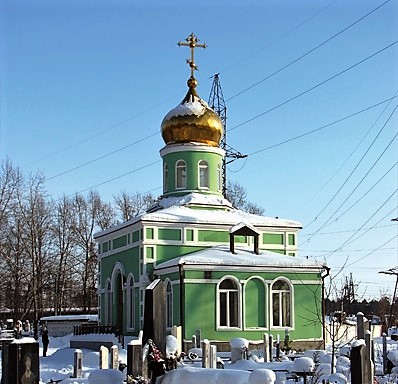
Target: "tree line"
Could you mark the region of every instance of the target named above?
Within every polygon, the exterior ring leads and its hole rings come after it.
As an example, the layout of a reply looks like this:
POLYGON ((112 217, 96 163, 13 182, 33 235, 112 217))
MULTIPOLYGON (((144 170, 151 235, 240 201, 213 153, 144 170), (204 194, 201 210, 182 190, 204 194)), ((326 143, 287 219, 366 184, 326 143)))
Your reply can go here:
MULTIPOLYGON (((15 319, 27 319, 36 323, 44 313, 60 314, 72 311, 90 312, 97 307, 97 247, 92 236, 97 232, 109 228, 117 223, 127 221, 145 212, 156 199, 152 194, 124 191, 114 195, 112 203, 103 200, 97 191, 93 190, 84 195, 80 194, 53 199, 46 190, 44 176, 39 173, 26 175, 8 159, 1 162, 0 177, 0 311, 11 310, 11 317, 15 319)), ((264 210, 256 205, 248 202, 246 190, 237 183, 228 183, 228 197, 234 206, 252 213, 262 214, 264 210)))

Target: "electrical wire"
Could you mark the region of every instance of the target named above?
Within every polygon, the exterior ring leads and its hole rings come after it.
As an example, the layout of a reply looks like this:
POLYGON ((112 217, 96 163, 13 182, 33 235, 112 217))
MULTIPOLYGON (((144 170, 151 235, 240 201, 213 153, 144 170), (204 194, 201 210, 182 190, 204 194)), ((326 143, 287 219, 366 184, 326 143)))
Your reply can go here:
MULTIPOLYGON (((362 178, 356 186, 345 199, 340 205, 319 228, 312 237, 311 237, 306 241, 309 241, 315 236, 317 232, 321 231, 332 219, 348 200, 358 188, 370 173, 386 152, 387 150, 398 136, 398 132, 397 132, 374 163, 373 163, 371 167, 362 178)), ((342 185, 327 204, 321 212, 323 212, 326 208, 337 195, 350 178, 371 148, 390 120, 394 114, 398 107, 398 103, 397 105, 391 113, 385 123, 379 131, 372 143, 370 145, 365 153, 354 168, 353 170, 343 183, 342 185)))
POLYGON ((225 101, 229 101, 244 93, 260 84, 265 81, 289 67, 303 58, 307 56, 332 40, 363 20, 389 2, 391 0, 387 0, 351 24, 329 38, 305 53, 276 71, 272 73, 266 77, 258 81, 252 85, 232 96, 225 101))

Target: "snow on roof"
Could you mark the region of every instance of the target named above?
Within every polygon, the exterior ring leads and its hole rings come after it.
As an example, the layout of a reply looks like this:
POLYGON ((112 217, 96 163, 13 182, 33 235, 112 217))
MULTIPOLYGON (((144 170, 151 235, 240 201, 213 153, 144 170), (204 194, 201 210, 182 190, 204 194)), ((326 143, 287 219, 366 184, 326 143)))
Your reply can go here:
POLYGON ((234 225, 242 222, 249 226, 264 226, 291 227, 302 228, 301 223, 295 221, 269 217, 252 214, 233 208, 229 201, 221 197, 214 195, 204 195, 197 193, 191 193, 187 195, 179 197, 170 197, 159 200, 156 206, 160 209, 143 215, 141 219, 159 221, 183 221, 207 223, 218 223, 234 225), (227 208, 227 210, 219 209, 192 209, 188 207, 191 205, 197 206, 227 208))
POLYGON ((156 266, 156 270, 163 269, 179 265, 211 265, 249 267, 283 267, 287 268, 291 267, 298 268, 323 268, 326 264, 313 260, 291 256, 289 256, 267 251, 261 251, 258 256, 250 248, 239 248, 235 249, 235 254, 231 254, 229 247, 224 245, 220 245, 199 251, 167 261, 156 266))
POLYGON ((243 223, 248 226, 273 227, 287 227, 301 229, 302 225, 297 221, 275 218, 252 214, 233 208, 232 204, 221 196, 213 195, 206 195, 198 193, 190 193, 186 195, 177 197, 168 197, 158 200, 145 214, 135 217, 129 221, 95 234, 95 238, 102 236, 124 227, 135 223, 141 220, 160 222, 182 222, 197 223, 220 224, 233 226, 240 223, 243 223), (199 207, 202 209, 193 209, 189 207, 199 207))

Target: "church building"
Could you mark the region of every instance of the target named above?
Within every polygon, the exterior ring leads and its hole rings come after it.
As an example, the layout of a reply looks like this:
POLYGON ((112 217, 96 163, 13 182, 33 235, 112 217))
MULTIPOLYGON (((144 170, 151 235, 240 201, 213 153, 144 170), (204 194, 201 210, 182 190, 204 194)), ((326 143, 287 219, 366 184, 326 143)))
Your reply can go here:
POLYGON ((165 144, 160 153, 163 163, 163 194, 145 214, 96 234, 95 238, 99 247, 99 271, 98 288, 100 325, 114 325, 123 335, 137 335, 143 326, 145 289, 155 279, 162 279, 166 288, 166 312, 164 321, 169 332, 174 325, 181 326, 183 339, 188 343, 199 328, 203 339, 227 342, 236 337, 243 337, 249 340, 262 340, 264 333, 283 336, 288 329, 291 339, 322 339, 322 303, 323 279, 328 267, 315 261, 296 257, 298 234, 302 225, 296 221, 250 214, 237 209, 222 195, 222 166, 225 153, 220 144, 224 128, 219 116, 197 94, 197 81, 194 76, 195 65, 193 55, 198 39, 192 34, 181 44, 191 47, 191 58, 188 62, 191 68, 187 94, 179 105, 166 114, 161 124, 161 134, 165 144))

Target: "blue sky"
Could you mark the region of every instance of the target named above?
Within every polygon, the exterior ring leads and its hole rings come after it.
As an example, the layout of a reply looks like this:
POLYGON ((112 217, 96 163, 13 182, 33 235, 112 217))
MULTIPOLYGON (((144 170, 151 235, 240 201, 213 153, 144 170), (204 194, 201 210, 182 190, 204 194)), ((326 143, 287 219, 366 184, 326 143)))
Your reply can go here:
POLYGON ((398 265, 398 224, 390 219, 398 216, 397 113, 398 69, 398 2, 380 0, 254 1, 35 1, 3 0, 0 4, 1 94, 0 159, 9 158, 25 172, 44 172, 48 192, 53 198, 96 189, 106 201, 123 190, 161 194, 161 165, 159 151, 163 145, 159 130, 164 115, 181 101, 187 90, 189 50, 175 44, 193 32, 209 48, 196 51, 198 91, 203 100, 208 100, 213 74, 219 73, 227 110, 227 144, 249 157, 229 164, 227 177, 247 188, 249 200, 265 208, 266 215, 297 220, 304 224, 299 241, 301 256, 327 258, 338 283, 352 272, 360 297, 379 297, 381 291, 393 294, 395 277, 377 273, 398 265), (344 271, 336 275, 345 263, 344 271))

